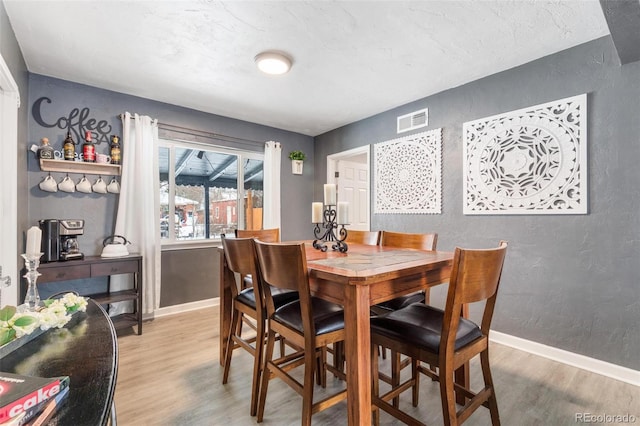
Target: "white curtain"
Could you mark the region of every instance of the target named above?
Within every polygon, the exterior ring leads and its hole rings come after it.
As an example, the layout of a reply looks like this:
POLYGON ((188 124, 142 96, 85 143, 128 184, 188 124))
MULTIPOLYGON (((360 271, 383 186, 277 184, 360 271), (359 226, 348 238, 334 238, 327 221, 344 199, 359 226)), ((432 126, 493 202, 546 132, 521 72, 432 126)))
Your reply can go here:
MULTIPOLYGON (((143 255, 143 313, 149 314, 159 307, 160 297, 160 226, 158 146, 158 133, 157 120, 135 114, 132 119, 131 113, 127 112, 123 114, 122 163, 121 186, 114 234, 123 236, 133 243, 128 247, 130 253, 137 253, 143 255)), ((115 290, 127 288, 130 284, 121 278, 117 283, 113 277, 111 282, 115 290)), ((118 306, 111 306, 110 315, 119 313, 126 307, 118 306)))
POLYGON ((281 149, 281 144, 278 142, 270 141, 265 143, 264 169, 263 222, 263 229, 281 228, 280 190, 281 149))

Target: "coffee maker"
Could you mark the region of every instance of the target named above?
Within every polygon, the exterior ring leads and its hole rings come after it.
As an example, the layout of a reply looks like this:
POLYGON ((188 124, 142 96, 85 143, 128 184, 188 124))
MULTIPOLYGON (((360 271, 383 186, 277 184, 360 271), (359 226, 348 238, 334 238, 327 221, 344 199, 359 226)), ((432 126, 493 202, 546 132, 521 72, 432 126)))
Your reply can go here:
POLYGON ((84 220, 77 219, 71 220, 46 219, 38 221, 42 232, 42 249, 43 255, 41 259, 42 262, 49 262, 73 260, 84 258, 84 254, 80 252, 77 237, 84 233, 84 220))

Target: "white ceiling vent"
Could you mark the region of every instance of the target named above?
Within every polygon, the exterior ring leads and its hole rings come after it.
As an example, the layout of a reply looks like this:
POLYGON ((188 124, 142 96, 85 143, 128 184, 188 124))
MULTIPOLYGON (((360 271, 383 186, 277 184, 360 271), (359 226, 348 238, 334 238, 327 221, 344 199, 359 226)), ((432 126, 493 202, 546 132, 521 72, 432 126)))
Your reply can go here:
POLYGON ((397 117, 397 133, 400 133, 428 126, 428 107, 408 114, 397 117))

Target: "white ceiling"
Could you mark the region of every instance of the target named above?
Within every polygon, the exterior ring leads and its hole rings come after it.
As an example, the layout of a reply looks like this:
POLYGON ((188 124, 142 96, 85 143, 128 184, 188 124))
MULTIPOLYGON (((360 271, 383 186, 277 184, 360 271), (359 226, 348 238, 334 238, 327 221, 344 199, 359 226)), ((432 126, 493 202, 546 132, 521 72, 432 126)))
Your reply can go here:
POLYGON ((609 34, 598 0, 372 1, 182 1, 82 0, 68 1, 2 0, 30 72, 45 75, 314 136, 389 109, 609 34), (252 61, 257 53, 274 49, 285 51, 294 59, 292 71, 282 76, 261 75, 252 61))

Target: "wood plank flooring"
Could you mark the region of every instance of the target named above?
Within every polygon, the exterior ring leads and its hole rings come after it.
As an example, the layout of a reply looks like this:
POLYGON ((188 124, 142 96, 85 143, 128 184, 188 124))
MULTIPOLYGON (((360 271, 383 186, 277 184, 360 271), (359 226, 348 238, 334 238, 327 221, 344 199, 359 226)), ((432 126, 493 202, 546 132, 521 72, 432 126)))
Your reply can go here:
MULTIPOLYGON (((243 350, 236 350, 233 357, 229 383, 221 385, 222 371, 218 358, 218 308, 207 308, 156 319, 145 324, 143 336, 123 335, 118 340, 120 353, 118 379, 115 396, 118 425, 123 426, 138 425, 229 426, 258 424, 248 413, 251 384, 252 357, 243 350)), ((492 343, 491 350, 492 368, 503 425, 577 425, 576 413, 589 413, 593 415, 634 415, 636 424, 640 424, 640 388, 524 352, 492 343)), ((278 379, 271 381, 263 425, 268 426, 300 425, 301 397, 278 379)), ((423 378, 421 382, 421 400, 418 408, 411 407, 410 392, 401 397, 402 407, 430 425, 442 425, 439 385, 423 378)), ((313 425, 346 425, 346 401, 313 416, 313 425)), ((464 425, 483 426, 491 424, 488 410, 480 408, 464 425)), ((477 388, 482 384, 478 363, 472 365, 472 382, 477 388)), ((380 418, 383 425, 402 425, 383 411, 380 418)), ((329 391, 345 384, 331 377, 328 381, 329 391)), ((323 394, 323 389, 317 388, 316 395, 323 394)), ((622 423, 609 421, 608 425, 622 423)))

